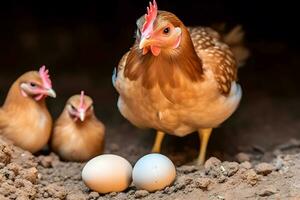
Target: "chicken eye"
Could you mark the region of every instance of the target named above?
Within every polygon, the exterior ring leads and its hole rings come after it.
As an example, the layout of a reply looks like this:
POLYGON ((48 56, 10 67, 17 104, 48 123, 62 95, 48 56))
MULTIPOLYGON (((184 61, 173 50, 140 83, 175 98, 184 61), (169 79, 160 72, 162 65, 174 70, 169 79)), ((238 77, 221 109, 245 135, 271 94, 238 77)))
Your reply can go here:
POLYGON ((71 106, 72 110, 76 111, 77 110, 72 104, 71 106))
POLYGON ((169 27, 165 27, 167 28, 164 28, 163 32, 164 34, 168 34, 170 32, 170 28, 169 27))
POLYGON ((38 85, 36 84, 32 82, 31 81, 30 86, 34 88, 35 87, 38 85))

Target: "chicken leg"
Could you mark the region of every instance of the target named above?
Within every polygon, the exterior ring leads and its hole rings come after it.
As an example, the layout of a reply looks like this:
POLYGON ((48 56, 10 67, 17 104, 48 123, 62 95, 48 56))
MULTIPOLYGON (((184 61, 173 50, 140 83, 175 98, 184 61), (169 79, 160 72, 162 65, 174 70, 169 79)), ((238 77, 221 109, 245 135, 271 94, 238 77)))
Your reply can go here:
POLYGON ((152 151, 154 153, 159 153, 161 150, 161 146, 163 139, 165 135, 165 133, 161 131, 157 131, 157 132, 154 145, 153 144, 152 151))
POLYGON ((200 150, 198 158, 197 164, 200 165, 204 164, 206 153, 207 146, 212 130, 212 128, 208 128, 204 129, 200 129, 198 132, 200 141, 201 141, 200 150))

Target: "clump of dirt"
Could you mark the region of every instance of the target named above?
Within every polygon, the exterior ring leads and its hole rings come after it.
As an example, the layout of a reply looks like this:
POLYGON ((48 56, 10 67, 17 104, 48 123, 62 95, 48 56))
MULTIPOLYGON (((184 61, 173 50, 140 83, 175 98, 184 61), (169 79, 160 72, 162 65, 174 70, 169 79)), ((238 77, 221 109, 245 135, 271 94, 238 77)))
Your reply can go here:
MULTIPOLYGON (((143 190, 138 190, 132 185, 124 192, 117 193, 113 192, 105 195, 92 191, 85 186, 81 179, 81 171, 85 163, 62 162, 55 154, 34 156, 30 153, 12 145, 10 141, 0 137, 0 199, 13 199, 22 200, 33 199, 56 200, 60 199, 73 200, 104 200, 113 199, 117 200, 138 199, 158 200, 159 199, 171 200, 178 199, 242 199, 296 199, 300 198, 300 181, 298 177, 300 176, 300 152, 294 149, 296 140, 292 140, 289 144, 281 145, 273 151, 274 157, 268 162, 262 162, 259 160, 248 160, 255 155, 243 156, 238 156, 243 162, 222 162, 218 159, 214 157, 209 158, 203 167, 191 165, 184 165, 177 167, 177 177, 174 184, 164 189, 153 193, 143 190), (293 147, 291 152, 289 147, 293 147)), ((114 145, 111 146, 115 150, 114 145)))

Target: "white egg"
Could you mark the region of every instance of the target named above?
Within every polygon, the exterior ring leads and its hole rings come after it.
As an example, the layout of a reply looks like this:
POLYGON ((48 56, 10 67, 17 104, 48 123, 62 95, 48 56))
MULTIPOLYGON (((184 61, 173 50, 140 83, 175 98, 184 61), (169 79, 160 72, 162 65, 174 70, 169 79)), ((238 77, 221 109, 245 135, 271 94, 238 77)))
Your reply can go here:
POLYGON ((100 193, 119 192, 125 190, 131 184, 132 168, 131 164, 125 159, 119 156, 110 154, 105 154, 96 157, 87 162, 82 171, 82 178, 87 187, 91 189, 100 193))
POLYGON ((171 160, 167 157, 161 154, 153 153, 154 154, 149 154, 139 159, 135 165, 133 169, 132 178, 133 178, 133 182, 134 184, 137 188, 146 190, 152 192, 150 191, 160 190, 172 184, 176 177, 176 170, 174 165, 171 160))

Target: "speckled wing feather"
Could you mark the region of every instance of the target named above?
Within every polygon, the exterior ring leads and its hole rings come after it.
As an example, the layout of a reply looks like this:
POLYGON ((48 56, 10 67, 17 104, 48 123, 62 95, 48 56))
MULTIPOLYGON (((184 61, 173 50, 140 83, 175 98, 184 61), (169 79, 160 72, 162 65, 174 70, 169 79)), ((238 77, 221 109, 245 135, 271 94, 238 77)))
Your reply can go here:
POLYGON ((231 87, 231 83, 237 79, 237 68, 235 59, 233 54, 228 45, 224 43, 220 40, 220 36, 217 32, 212 29, 203 27, 189 27, 190 34, 196 51, 198 55, 201 59, 204 65, 204 69, 208 68, 212 69, 215 75, 215 78, 218 84, 219 89, 222 94, 227 95, 229 94, 231 87))

